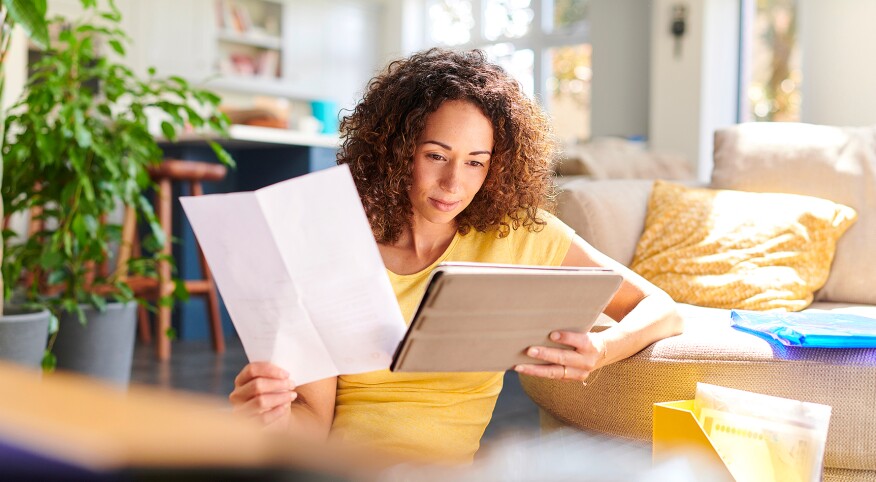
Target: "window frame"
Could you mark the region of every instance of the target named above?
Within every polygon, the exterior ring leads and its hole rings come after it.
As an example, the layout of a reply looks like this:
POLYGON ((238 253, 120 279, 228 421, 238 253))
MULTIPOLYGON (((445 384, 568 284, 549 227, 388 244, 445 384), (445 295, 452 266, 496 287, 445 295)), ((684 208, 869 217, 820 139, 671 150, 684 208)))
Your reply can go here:
POLYGON ((430 0, 422 0, 423 10, 423 24, 424 46, 429 47, 443 47, 462 50, 485 49, 493 45, 506 43, 513 45, 515 51, 530 49, 533 53, 533 92, 536 99, 550 112, 550 98, 547 91, 547 82, 551 72, 550 59, 548 53, 549 49, 591 43, 589 19, 585 20, 575 28, 562 29, 553 31, 552 24, 554 0, 531 0, 531 7, 533 11, 533 18, 530 31, 523 36, 515 38, 500 35, 496 40, 489 40, 484 34, 484 16, 487 0, 471 0, 473 11, 474 26, 470 42, 449 46, 434 41, 431 36, 431 20, 428 13, 430 0))

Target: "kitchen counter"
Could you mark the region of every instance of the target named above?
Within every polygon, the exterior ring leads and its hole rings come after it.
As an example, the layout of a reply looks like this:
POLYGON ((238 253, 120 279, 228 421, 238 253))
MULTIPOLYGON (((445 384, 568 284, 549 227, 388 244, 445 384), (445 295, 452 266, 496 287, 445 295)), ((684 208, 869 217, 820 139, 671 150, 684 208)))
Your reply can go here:
POLYGON ((337 134, 325 134, 309 133, 295 130, 243 125, 232 125, 229 129, 229 138, 222 138, 215 136, 207 136, 194 133, 186 133, 181 135, 176 143, 161 143, 166 146, 199 144, 207 140, 214 140, 227 148, 247 148, 270 147, 280 145, 331 148, 335 149, 339 147, 340 140, 337 134))

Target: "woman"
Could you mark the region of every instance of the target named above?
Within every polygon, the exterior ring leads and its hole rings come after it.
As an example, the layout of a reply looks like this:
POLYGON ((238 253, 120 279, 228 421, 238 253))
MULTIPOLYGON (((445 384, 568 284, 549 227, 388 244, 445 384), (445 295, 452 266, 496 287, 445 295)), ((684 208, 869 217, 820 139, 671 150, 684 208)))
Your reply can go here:
MULTIPOLYGON (((390 64, 386 71, 372 80, 362 101, 340 125, 345 138, 338 163, 349 164, 405 320, 410 320, 432 269, 443 260, 535 265, 604 266, 623 274, 625 281, 604 312, 621 323, 600 333, 552 332, 551 339, 572 349, 530 347, 528 355, 547 364, 528 364, 514 367, 521 374, 583 382, 593 370, 631 355, 657 340, 680 332, 680 322, 671 299, 665 293, 588 245, 559 220, 546 212, 552 195, 551 168, 553 145, 548 119, 501 68, 487 62, 482 52, 455 52, 433 49, 390 64)), ((266 425, 333 436, 415 458, 448 461, 469 461, 476 451, 502 385, 503 373, 392 373, 387 370, 357 375, 344 375, 296 387, 283 370, 268 363, 250 363, 238 375, 230 399, 237 411, 258 418, 266 425)))

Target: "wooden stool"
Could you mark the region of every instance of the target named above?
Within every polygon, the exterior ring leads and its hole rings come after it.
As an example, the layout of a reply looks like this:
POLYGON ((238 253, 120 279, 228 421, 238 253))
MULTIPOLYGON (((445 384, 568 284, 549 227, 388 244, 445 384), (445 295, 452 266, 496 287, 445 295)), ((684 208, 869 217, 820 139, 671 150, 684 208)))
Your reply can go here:
MULTIPOLYGON (((225 166, 208 162, 167 159, 150 171, 151 178, 157 183, 155 207, 158 221, 162 228, 165 236, 165 241, 161 254, 169 259, 171 255, 172 223, 172 191, 174 182, 189 182, 191 196, 199 196, 203 194, 202 181, 220 181, 226 176, 227 170, 225 166)), ((185 286, 190 294, 205 297, 207 305, 213 348, 218 353, 224 353, 225 347, 216 286, 202 251, 196 241, 202 278, 198 279, 184 280, 185 286)), ((170 262, 160 260, 158 269, 160 284, 152 280, 131 278, 127 281, 136 294, 158 300, 173 293, 174 285, 171 281, 171 273, 170 262)), ((157 358, 163 361, 170 358, 170 341, 166 333, 171 325, 171 308, 158 303, 158 311, 155 329, 157 358)), ((139 244, 136 240, 136 226, 131 222, 126 222, 123 228, 122 238, 132 240, 131 244, 135 256, 139 256, 139 244)), ((139 315, 139 334, 144 341, 151 342, 148 318, 145 308, 141 307, 139 315)), ((126 220, 134 217, 126 215, 126 220)))

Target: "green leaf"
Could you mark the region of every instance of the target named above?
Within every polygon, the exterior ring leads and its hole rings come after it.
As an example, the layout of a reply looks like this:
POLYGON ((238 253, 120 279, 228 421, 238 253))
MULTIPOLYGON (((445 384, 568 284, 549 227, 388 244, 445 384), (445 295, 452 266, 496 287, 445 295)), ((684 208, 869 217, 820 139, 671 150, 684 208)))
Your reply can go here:
POLYGON ((178 335, 177 334, 176 330, 172 327, 168 327, 166 331, 165 332, 166 335, 169 340, 174 341, 176 340, 178 335))
POLYGON ((53 251, 49 251, 42 254, 39 264, 45 270, 49 270, 54 269, 59 266, 63 263, 64 258, 59 252, 53 251))
POLYGON ((229 153, 220 145, 214 141, 208 141, 211 148, 221 163, 222 163, 232 168, 236 168, 236 163, 229 153))
POLYGON ((86 326, 88 321, 84 311, 80 305, 73 300, 69 300, 74 307, 73 311, 77 316, 78 321, 82 326, 86 326))
POLYGON ((41 48, 48 48, 49 44, 48 25, 45 17, 47 9, 47 4, 46 0, 3 0, 4 5, 8 11, 8 14, 14 22, 22 27, 30 38, 41 48))
POLYGON ((58 318, 55 314, 50 312, 49 323, 48 334, 53 335, 58 332, 59 326, 59 322, 58 318))
POLYGON ((73 245, 72 233, 62 233, 62 239, 64 252, 68 257, 72 257, 73 253, 73 249, 72 245, 73 245))
POLYGON ((98 295, 94 293, 90 293, 89 296, 91 304, 97 309, 102 312, 106 310, 107 302, 103 297, 98 295))
POLYGON ((198 91, 195 95, 198 100, 204 103, 214 105, 219 105, 221 102, 221 97, 211 92, 201 90, 203 91, 198 91))
POLYGON ((121 21, 121 15, 116 13, 105 13, 107 12, 100 14, 100 17, 110 21, 113 22, 117 23, 121 21))
POLYGON ((185 285, 185 280, 175 279, 174 282, 174 287, 173 296, 183 302, 188 301, 190 296, 188 291, 185 285))
POLYGON ((50 271, 47 277, 47 283, 50 285, 55 285, 60 283, 65 280, 66 276, 66 271, 61 270, 50 271))
POLYGON ((163 133, 166 138, 172 141, 176 141, 176 131, 173 125, 166 121, 161 121, 161 129, 163 133))
POLYGON ((170 75, 169 80, 177 83, 182 89, 187 90, 189 89, 189 84, 186 80, 179 76, 171 76, 170 75))
POLYGON ((125 54, 125 49, 121 42, 117 40, 110 40, 109 43, 112 49, 118 54, 124 56, 125 54))
POLYGON ((57 356, 48 350, 50 349, 46 349, 43 356, 41 361, 41 365, 43 372, 48 373, 54 372, 57 365, 57 356))
POLYGON ((72 227, 73 232, 77 238, 82 239, 86 239, 88 235, 84 221, 83 216, 80 215, 73 218, 72 227))
POLYGON ((93 139, 92 134, 85 126, 81 125, 76 125, 75 132, 76 140, 79 146, 86 149, 92 146, 92 141, 93 139))

